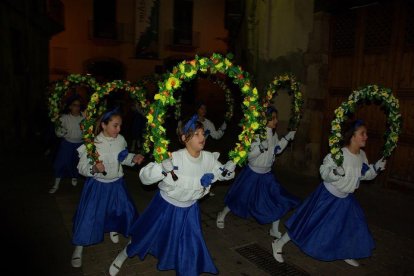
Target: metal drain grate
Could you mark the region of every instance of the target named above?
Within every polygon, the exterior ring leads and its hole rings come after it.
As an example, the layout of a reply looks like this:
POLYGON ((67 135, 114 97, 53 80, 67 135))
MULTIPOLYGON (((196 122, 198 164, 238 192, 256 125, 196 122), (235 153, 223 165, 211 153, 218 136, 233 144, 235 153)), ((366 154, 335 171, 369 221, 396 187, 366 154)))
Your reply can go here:
POLYGON ((263 270, 271 275, 275 275, 304 276, 309 274, 293 266, 286 263, 279 263, 276 261, 271 253, 261 247, 257 244, 253 243, 242 247, 236 248, 234 250, 254 264, 259 268, 263 270))

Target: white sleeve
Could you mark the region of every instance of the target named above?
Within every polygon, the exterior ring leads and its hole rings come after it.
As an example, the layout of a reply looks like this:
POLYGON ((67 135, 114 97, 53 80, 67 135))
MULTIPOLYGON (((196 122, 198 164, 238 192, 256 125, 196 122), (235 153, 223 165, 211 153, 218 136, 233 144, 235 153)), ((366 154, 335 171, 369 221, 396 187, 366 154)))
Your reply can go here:
POLYGON ((81 145, 77 150, 79 155, 79 162, 77 166, 77 168, 80 174, 86 177, 92 177, 93 175, 91 172, 92 166, 88 157, 87 158, 87 153, 85 145, 81 145))
POLYGON ((260 150, 260 139, 258 138, 253 142, 252 142, 249 154, 248 154, 249 159, 251 158, 255 158, 259 156, 262 152, 260 150))
POLYGON ((369 166, 369 170, 367 171, 366 172, 364 176, 361 176, 361 180, 370 180, 374 179, 377 175, 376 170, 375 172, 374 166, 373 164, 369 164, 368 160, 366 156, 365 152, 361 152, 363 153, 363 157, 364 161, 363 162, 367 164, 369 166))
MULTIPOLYGON (((278 154, 282 153, 287 146, 289 142, 283 137, 281 138, 283 139, 278 140, 277 145, 276 143, 276 147, 279 146, 280 148, 280 150, 276 153, 278 154)), ((274 149, 273 150, 274 152, 274 149)))
POLYGON ((55 133, 57 137, 63 137, 68 134, 67 122, 66 121, 62 115, 59 119, 61 123, 61 126, 55 129, 55 133))
POLYGON ((323 163, 320 167, 319 171, 322 179, 327 182, 334 182, 338 180, 338 177, 333 174, 333 169, 337 167, 336 163, 334 161, 331 156, 331 154, 329 154, 324 158, 323 163))
POLYGON ((213 183, 217 181, 217 180, 222 181, 233 179, 235 175, 235 172, 227 172, 225 176, 222 175, 222 174, 224 170, 224 165, 222 165, 216 158, 213 170, 214 178, 212 182, 213 183))
POLYGON ((225 132, 220 129, 216 130, 216 129, 213 123, 207 119, 205 119, 207 127, 207 128, 210 132, 210 134, 212 138, 217 140, 221 138, 224 134, 224 133, 225 132))
MULTIPOLYGON (((132 162, 132 161, 135 155, 134 153, 128 153, 127 157, 120 163, 123 165, 131 166, 131 167, 135 165, 136 164, 132 162)), ((123 138, 122 144, 122 148, 127 149, 127 143, 125 139, 123 138)))
POLYGON ((161 163, 151 162, 144 167, 140 170, 139 177, 141 181, 144 185, 149 185, 158 182, 163 179, 165 178, 165 177, 162 172, 162 167, 161 163))

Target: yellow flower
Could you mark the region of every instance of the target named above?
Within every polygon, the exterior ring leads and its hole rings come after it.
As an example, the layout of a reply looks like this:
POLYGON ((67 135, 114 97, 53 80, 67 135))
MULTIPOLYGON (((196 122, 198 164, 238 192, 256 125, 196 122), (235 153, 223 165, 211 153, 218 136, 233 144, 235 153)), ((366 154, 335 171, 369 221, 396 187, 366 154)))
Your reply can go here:
POLYGON ((158 154, 162 154, 166 152, 166 149, 162 147, 158 147, 157 146, 156 151, 158 154))
POLYGON ((191 72, 187 72, 184 74, 188 77, 192 77, 195 73, 196 75, 196 71, 194 70, 189 71, 191 72))
POLYGON ((219 70, 220 69, 223 67, 223 62, 219 62, 219 63, 215 65, 215 68, 219 70))
POLYGON ((246 100, 245 101, 244 99, 243 104, 248 107, 250 104, 250 102, 246 100))
POLYGON ((199 61, 199 64, 203 66, 205 63, 205 58, 201 58, 199 61))
POLYGON ((235 164, 239 164, 238 163, 240 160, 240 156, 239 158, 238 156, 234 158, 233 161, 235 164))
POLYGON ((258 95, 258 90, 257 92, 256 86, 252 91, 253 95, 258 95))
POLYGON ((95 93, 91 96, 91 101, 94 102, 98 101, 99 96, 97 95, 99 94, 95 93))
POLYGON ((225 61, 225 65, 228 67, 232 66, 232 65, 231 61, 226 58, 225 61))
POLYGON ((176 89, 175 88, 179 87, 180 83, 180 80, 174 77, 169 77, 171 78, 168 78, 166 85, 167 90, 171 90, 172 88, 176 89))
POLYGON ((335 147, 330 150, 330 151, 332 155, 334 155, 339 152, 339 149, 335 147))
POLYGON ((155 100, 161 100, 161 101, 164 105, 166 101, 166 97, 163 95, 158 93, 158 95, 157 93, 154 97, 155 100))
POLYGON ((184 64, 181 63, 179 66, 179 69, 181 73, 184 73, 185 72, 185 68, 184 64))
POLYGON ((255 109, 253 112, 253 116, 258 117, 259 115, 259 114, 255 109))
POLYGON ((247 152, 246 154, 246 151, 243 150, 239 152, 239 156, 242 158, 246 156, 247 152))
POLYGON ((246 82, 242 88, 242 90, 241 88, 242 92, 247 92, 250 88, 250 83, 246 82))
POLYGON ((252 129, 254 130, 258 129, 259 125, 257 122, 255 122, 251 124, 252 129))
POLYGON ((335 112, 336 116, 339 118, 343 118, 344 112, 343 108, 341 107, 340 107, 336 109, 335 112))
POLYGON ((152 123, 153 121, 153 115, 151 114, 149 114, 145 117, 147 118, 149 123, 152 123))

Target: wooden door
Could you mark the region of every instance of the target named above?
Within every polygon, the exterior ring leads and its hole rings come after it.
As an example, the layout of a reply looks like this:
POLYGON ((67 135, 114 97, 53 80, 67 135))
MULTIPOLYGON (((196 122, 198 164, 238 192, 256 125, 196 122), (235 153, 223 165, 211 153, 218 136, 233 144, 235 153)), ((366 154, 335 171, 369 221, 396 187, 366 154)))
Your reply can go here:
MULTIPOLYGON (((402 132, 397 148, 388 161, 387 170, 375 180, 388 188, 403 189, 414 193, 414 5, 408 1, 400 0, 386 2, 360 8, 349 8, 339 13, 331 15, 328 90, 325 101, 324 122, 324 141, 328 140, 330 123, 333 118, 333 110, 345 100, 353 90, 368 84, 378 84, 392 89, 395 96, 399 99, 403 119, 402 132)), ((386 129, 386 118, 384 113, 376 104, 362 105, 355 114, 355 118, 363 118, 368 124, 369 138, 366 150, 369 160, 373 162, 379 158, 384 141, 384 133, 386 129)), ((323 157, 328 151, 328 146, 326 141, 322 149, 323 157)))

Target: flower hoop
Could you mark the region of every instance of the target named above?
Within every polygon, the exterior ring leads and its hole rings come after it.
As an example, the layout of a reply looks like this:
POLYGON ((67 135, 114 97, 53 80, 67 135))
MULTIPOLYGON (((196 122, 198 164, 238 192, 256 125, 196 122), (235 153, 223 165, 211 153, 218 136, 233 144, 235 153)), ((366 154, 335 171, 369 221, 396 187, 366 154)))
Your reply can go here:
POLYGON ((176 100, 173 95, 174 91, 180 88, 183 81, 189 81, 195 78, 198 72, 213 74, 222 73, 232 78, 234 83, 239 86, 244 97, 242 108, 244 113, 244 118, 241 120, 242 130, 238 137, 240 143, 236 143, 235 149, 229 152, 229 157, 237 164, 242 165, 247 159, 247 154, 249 150, 256 131, 262 123, 260 115, 263 109, 259 102, 258 92, 256 88, 252 87, 249 78, 248 73, 243 71, 240 66, 234 66, 231 61, 232 57, 231 55, 224 57, 219 54, 214 54, 209 58, 196 56, 194 60, 188 61, 183 61, 173 68, 172 72, 167 75, 163 81, 159 83, 159 93, 154 96, 155 101, 151 105, 147 117, 148 121, 147 125, 149 132, 147 136, 145 149, 149 150, 149 144, 154 142, 153 156, 158 163, 169 157, 168 146, 169 142, 166 138, 166 131, 163 125, 167 106, 175 104, 176 100))
POLYGON ((141 87, 137 86, 133 86, 130 82, 124 82, 120 80, 114 80, 116 81, 109 82, 97 87, 94 92, 91 96, 85 114, 85 119, 81 123, 81 128, 83 132, 83 138, 85 146, 86 146, 87 154, 91 164, 94 164, 98 162, 99 155, 97 151, 94 142, 95 135, 94 133, 94 129, 96 125, 96 119, 105 111, 102 105, 99 106, 100 100, 105 96, 118 89, 122 89, 129 93, 130 97, 135 101, 139 102, 145 111, 148 107, 149 103, 145 97, 145 90, 141 87))
MULTIPOLYGON (((226 112, 224 116, 225 121, 230 121, 233 116, 234 110, 234 99, 232 93, 228 87, 226 86, 225 82, 219 79, 214 79, 216 80, 211 80, 222 89, 224 90, 225 94, 225 100, 227 107, 227 108, 226 112)), ((181 94, 177 97, 175 105, 174 116, 176 120, 180 120, 181 118, 181 110, 182 94, 181 94)))
POLYGON ((330 152, 334 161, 335 161, 338 166, 341 166, 343 162, 343 153, 341 149, 341 143, 343 139, 341 132, 341 124, 348 119, 348 114, 352 114, 356 108, 357 104, 367 101, 380 101, 382 106, 384 107, 387 114, 387 123, 389 127, 385 134, 385 142, 382 154, 385 158, 390 156, 392 152, 397 146, 398 138, 401 131, 401 116, 398 99, 394 97, 390 89, 380 87, 377 85, 369 85, 359 90, 353 91, 346 102, 345 100, 334 112, 336 116, 331 123, 331 134, 329 138, 329 142, 330 152))
POLYGON ((271 84, 268 86, 266 94, 264 103, 264 107, 269 106, 270 102, 274 96, 277 96, 278 91, 281 89, 286 89, 289 95, 293 95, 292 99, 291 108, 291 116, 289 120, 289 129, 296 130, 300 122, 302 115, 303 105, 304 101, 303 100, 303 96, 300 90, 300 83, 297 82, 295 76, 290 74, 283 74, 283 75, 275 77, 271 84))
POLYGON ((80 85, 89 86, 93 91, 99 86, 95 79, 89 75, 71 74, 64 79, 56 82, 49 96, 48 100, 49 116, 56 129, 61 128, 61 122, 59 119, 61 114, 62 108, 61 100, 66 94, 69 90, 69 88, 76 85, 80 85))

